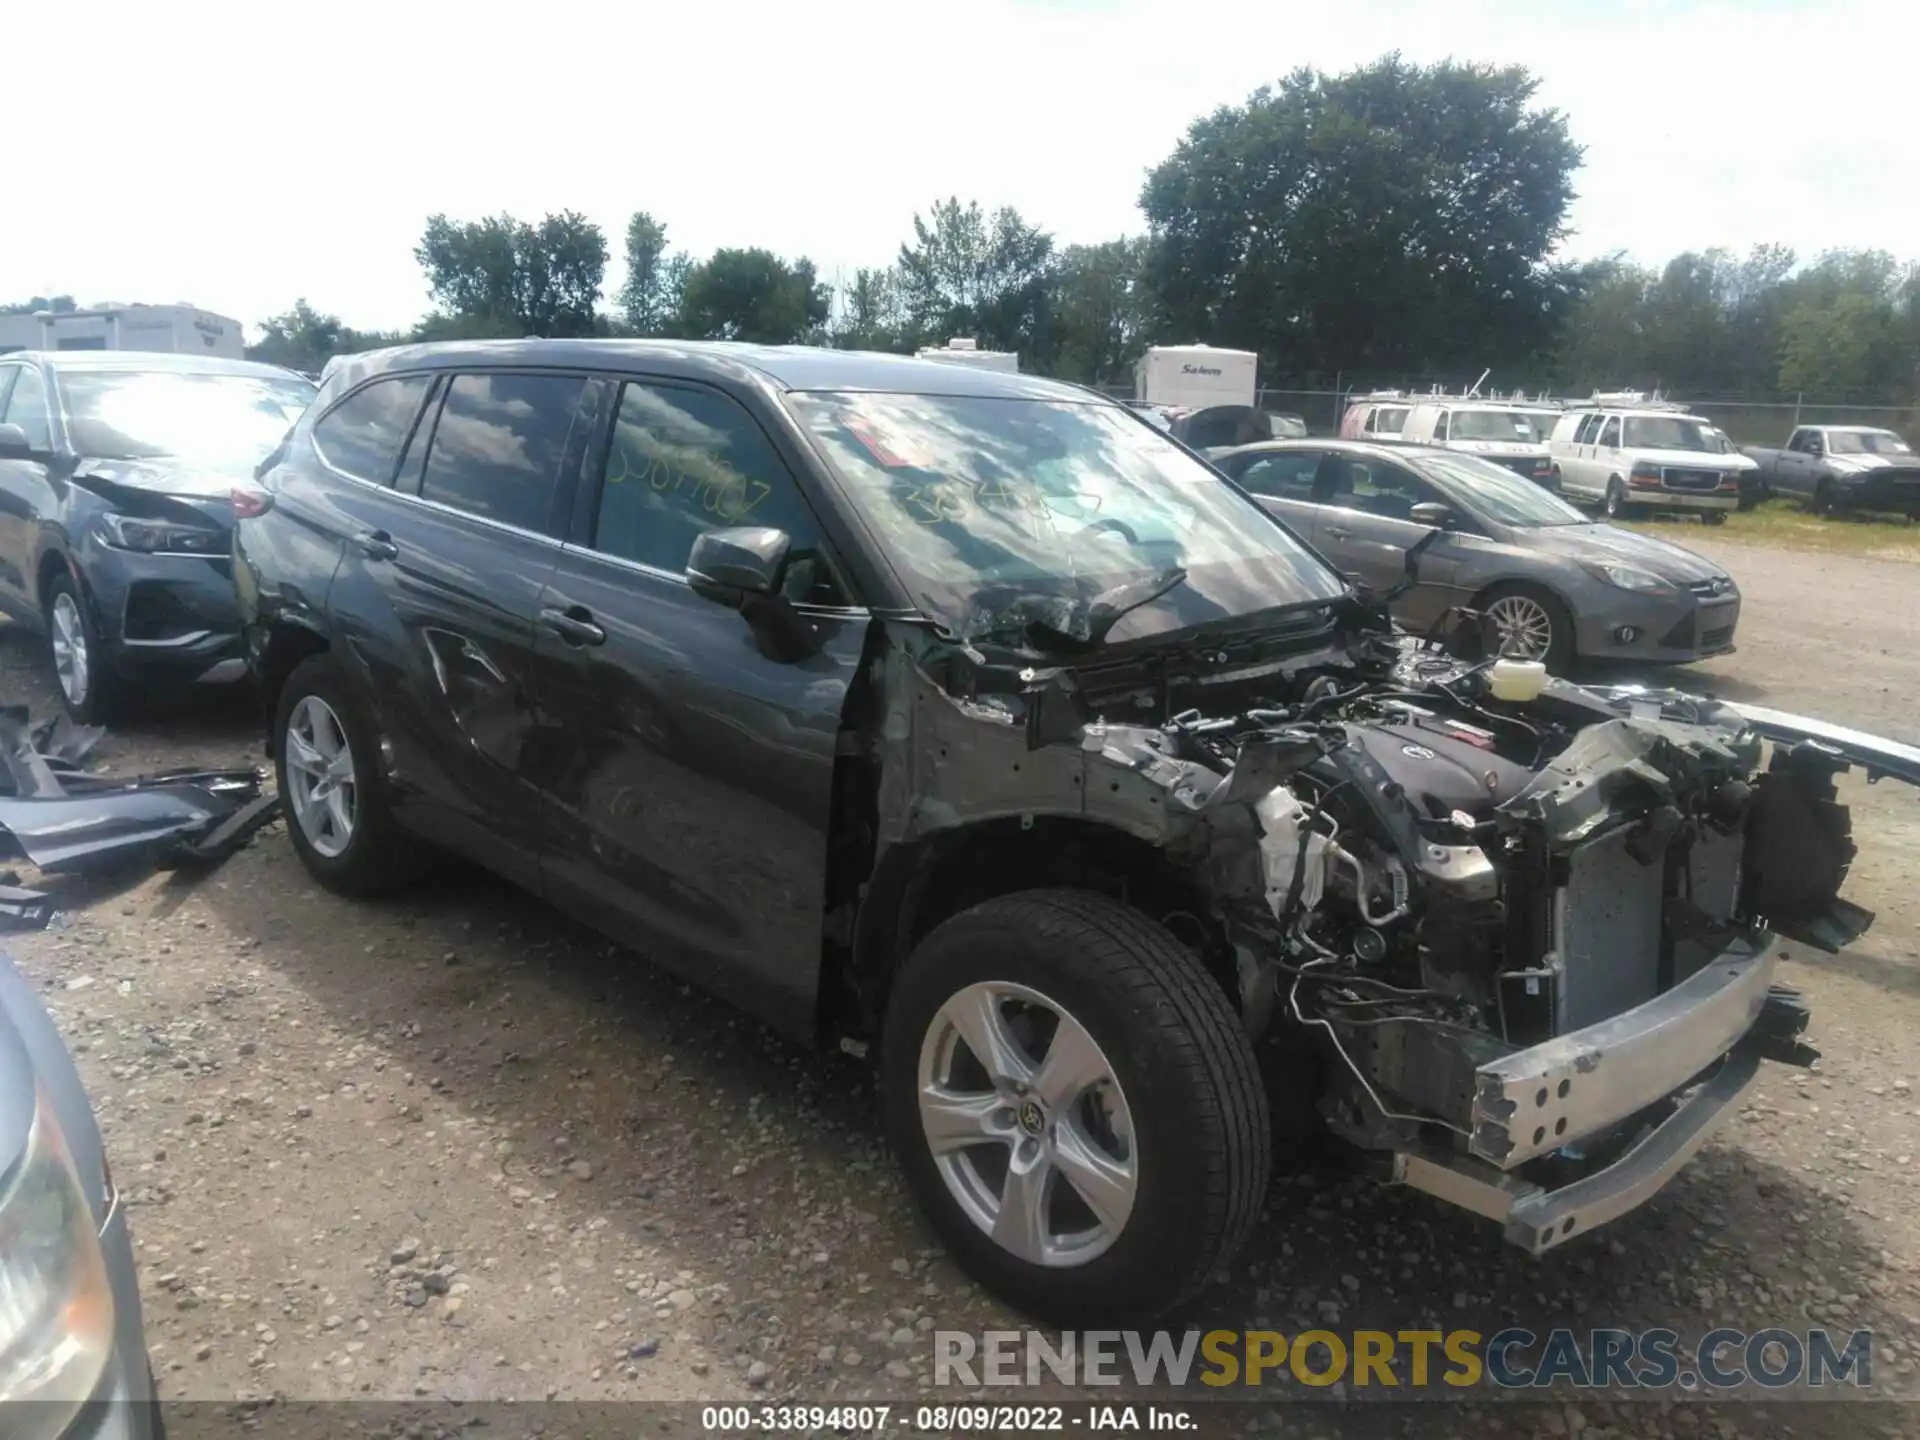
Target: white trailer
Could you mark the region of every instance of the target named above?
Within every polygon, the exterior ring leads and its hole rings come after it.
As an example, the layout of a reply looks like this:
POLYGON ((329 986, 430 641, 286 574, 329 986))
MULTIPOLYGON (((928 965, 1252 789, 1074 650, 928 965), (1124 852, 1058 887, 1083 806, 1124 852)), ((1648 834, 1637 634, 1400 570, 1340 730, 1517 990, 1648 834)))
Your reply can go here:
POLYGON ((121 350, 187 353, 234 359, 245 358, 241 322, 185 304, 167 305, 102 305, 90 309, 0 317, 0 350, 121 350))
POLYGON ((1253 407, 1257 401, 1257 357, 1254 353, 1195 344, 1184 346, 1161 346, 1148 349, 1137 364, 1135 375, 1136 400, 1146 404, 1184 409, 1202 409, 1227 405, 1253 407))
POLYGON ((966 365, 977 368, 1009 373, 1020 373, 1019 358, 1017 352, 1002 352, 979 349, 976 340, 969 338, 952 338, 945 347, 924 347, 915 352, 918 359, 966 365))

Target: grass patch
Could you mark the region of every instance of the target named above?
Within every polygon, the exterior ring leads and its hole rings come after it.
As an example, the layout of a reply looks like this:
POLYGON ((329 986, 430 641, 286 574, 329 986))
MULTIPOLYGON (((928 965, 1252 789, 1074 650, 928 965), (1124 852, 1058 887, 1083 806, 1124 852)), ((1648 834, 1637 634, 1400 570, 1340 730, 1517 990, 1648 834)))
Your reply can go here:
POLYGON ((1694 517, 1646 515, 1628 522, 1629 528, 1684 544, 1690 539, 1722 540, 1813 552, 1858 555, 1920 563, 1920 524, 1909 523, 1903 516, 1856 512, 1832 518, 1817 517, 1795 500, 1774 496, 1751 510, 1729 513, 1723 526, 1707 526, 1694 517))

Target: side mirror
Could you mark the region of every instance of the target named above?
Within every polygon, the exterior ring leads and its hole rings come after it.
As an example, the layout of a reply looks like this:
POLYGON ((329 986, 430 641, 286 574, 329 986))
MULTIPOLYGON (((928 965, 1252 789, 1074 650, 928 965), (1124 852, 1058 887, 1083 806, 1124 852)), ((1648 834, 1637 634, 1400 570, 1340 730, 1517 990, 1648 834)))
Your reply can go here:
POLYGON ((35 458, 36 453, 26 432, 21 426, 11 423, 0 423, 0 460, 25 460, 35 458))
POLYGON ((1449 506, 1438 502, 1421 502, 1413 505, 1409 513, 1413 522, 1440 530, 1450 529, 1454 522, 1454 513, 1449 506))
POLYGON ((769 527, 731 527, 705 532, 695 539, 686 568, 686 578, 694 593, 714 602, 737 608, 750 596, 768 596, 777 592, 785 569, 792 540, 786 531, 769 527))

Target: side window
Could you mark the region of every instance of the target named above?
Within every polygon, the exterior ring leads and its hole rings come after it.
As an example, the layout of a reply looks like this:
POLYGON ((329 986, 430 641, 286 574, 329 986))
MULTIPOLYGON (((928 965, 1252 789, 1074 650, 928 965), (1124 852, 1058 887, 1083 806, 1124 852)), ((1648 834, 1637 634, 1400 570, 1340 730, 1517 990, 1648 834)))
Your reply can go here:
POLYGON ((1621 435, 1621 423, 1618 416, 1606 417, 1597 442, 1601 449, 1619 449, 1621 435))
POLYGON ((543 534, 564 534, 554 515, 569 439, 586 382, 581 376, 504 373, 456 375, 448 386, 433 434, 420 487, 421 497, 496 522, 543 534))
POLYGON ((1311 501, 1314 478, 1321 458, 1319 451, 1291 451, 1257 458, 1244 468, 1237 478, 1241 487, 1257 495, 1297 501, 1311 501))
POLYGON ((430 376, 408 375, 377 380, 356 392, 317 421, 313 432, 314 444, 327 464, 353 477, 381 485, 391 485, 401 452, 430 384, 430 376))
POLYGON ((20 426, 35 449, 44 451, 52 449, 52 434, 47 412, 46 386, 40 372, 32 366, 19 367, 1 420, 20 426))
POLYGON ((845 604, 823 556, 817 523, 797 485, 752 417, 731 398, 710 390, 641 383, 623 385, 608 452, 595 522, 594 549, 675 574, 684 573, 695 538, 708 530, 730 526, 767 526, 786 530, 793 541, 785 591, 790 600, 823 604, 845 604))
POLYGON ((1381 517, 1410 521, 1412 508, 1417 503, 1440 501, 1442 497, 1425 482, 1398 466, 1350 456, 1331 456, 1328 463, 1331 485, 1325 503, 1381 517))
POLYGON ((1366 433, 1370 434, 1375 433, 1379 412, 1378 407, 1367 407, 1364 413, 1364 422, 1361 428, 1366 433))
POLYGON ((1590 413, 1582 417, 1574 436, 1574 444, 1587 445, 1593 442, 1600 426, 1602 417, 1596 413, 1590 413))
POLYGON ((1442 411, 1436 419, 1434 426, 1434 439, 1438 441, 1447 441, 1450 437, 1450 412, 1442 411))

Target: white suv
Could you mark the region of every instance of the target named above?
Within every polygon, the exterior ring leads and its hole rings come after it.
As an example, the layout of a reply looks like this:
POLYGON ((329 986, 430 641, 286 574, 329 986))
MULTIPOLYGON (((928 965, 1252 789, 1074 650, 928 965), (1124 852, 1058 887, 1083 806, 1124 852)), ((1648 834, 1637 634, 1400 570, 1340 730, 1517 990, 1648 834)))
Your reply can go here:
POLYGON ((1608 518, 1620 518, 1641 505, 1697 512, 1707 524, 1723 523, 1726 512, 1738 508, 1740 489, 1741 458, 1724 453, 1710 423, 1677 408, 1583 406, 1568 410, 1560 419, 1549 441, 1554 486, 1570 500, 1600 501, 1608 518))
POLYGON ((1550 466, 1546 432, 1540 428, 1539 411, 1499 402, 1459 399, 1433 399, 1414 405, 1400 432, 1401 440, 1469 453, 1543 484, 1548 481, 1550 466))

